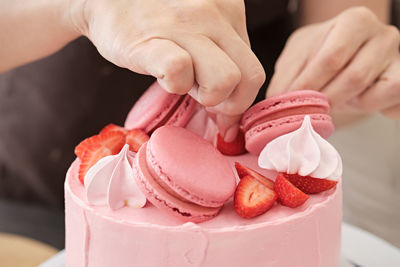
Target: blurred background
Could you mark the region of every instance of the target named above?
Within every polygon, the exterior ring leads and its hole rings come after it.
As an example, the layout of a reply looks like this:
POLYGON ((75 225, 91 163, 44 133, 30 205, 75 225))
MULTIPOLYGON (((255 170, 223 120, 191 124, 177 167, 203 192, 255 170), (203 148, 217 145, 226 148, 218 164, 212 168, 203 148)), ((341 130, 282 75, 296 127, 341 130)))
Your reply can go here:
MULTIPOLYGON (((57 53, 44 59, 12 70, 0 75, 0 259, 10 252, 1 248, 13 245, 28 244, 23 251, 38 256, 38 263, 64 246, 63 183, 67 169, 74 159, 73 148, 83 139, 96 133, 105 125, 111 122, 122 125, 129 110, 141 94, 154 80, 117 67, 102 58, 94 47, 87 39, 82 37, 76 40, 57 53), (14 234, 36 240, 42 254, 27 243, 5 234, 14 234)), ((344 163, 344 220, 375 234, 400 248, 400 122, 387 119, 377 114, 356 123, 339 128, 330 140, 341 153, 344 163)), ((264 98, 266 84, 272 76, 273 66, 294 26, 292 13, 288 11, 289 1, 278 0, 268 1, 248 0, 246 4, 248 20, 248 28, 253 49, 267 71, 267 80, 257 99, 264 98)), ((400 26, 400 1, 392 1, 392 23, 400 26)))

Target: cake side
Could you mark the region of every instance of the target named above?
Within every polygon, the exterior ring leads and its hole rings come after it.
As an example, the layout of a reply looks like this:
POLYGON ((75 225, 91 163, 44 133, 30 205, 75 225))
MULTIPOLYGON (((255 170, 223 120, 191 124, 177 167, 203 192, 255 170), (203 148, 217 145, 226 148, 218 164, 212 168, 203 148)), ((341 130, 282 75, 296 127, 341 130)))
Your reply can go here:
MULTIPOLYGON (((248 220, 238 217, 235 213, 231 202, 227 203, 217 218, 200 224, 188 223, 183 224, 159 212, 150 205, 143 209, 132 209, 128 207, 115 211, 103 207, 91 206, 85 198, 83 185, 79 181, 77 176, 79 164, 78 159, 71 166, 67 174, 65 187, 67 267, 94 266, 130 266, 153 267, 172 266, 176 267, 197 266, 215 267, 224 265, 242 267, 250 264, 254 266, 278 266, 337 267, 339 262, 341 214, 341 183, 334 189, 311 197, 304 207, 293 209, 277 205, 267 213, 253 220, 248 220)), ((254 156, 247 155, 239 157, 241 161, 256 164, 254 156)))

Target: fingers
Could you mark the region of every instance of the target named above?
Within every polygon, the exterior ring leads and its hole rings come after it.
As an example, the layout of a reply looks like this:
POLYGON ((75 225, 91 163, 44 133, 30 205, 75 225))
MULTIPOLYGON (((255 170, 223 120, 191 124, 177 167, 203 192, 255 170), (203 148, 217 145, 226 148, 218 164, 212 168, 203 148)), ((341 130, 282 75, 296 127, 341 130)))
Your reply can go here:
POLYGON ((333 22, 334 24, 322 45, 298 77, 294 81, 288 90, 300 90, 304 89, 319 90, 323 87, 342 70, 357 52, 363 44, 373 36, 378 29, 375 16, 371 12, 361 8, 360 11, 345 12, 335 20, 333 22))
POLYGON ((392 119, 399 120, 400 120, 400 104, 397 105, 383 110, 382 109, 382 114, 387 117, 392 119))
POLYGON ((198 89, 191 90, 191 94, 197 101, 205 106, 213 106, 218 104, 225 100, 232 92, 241 79, 241 74, 239 69, 235 63, 231 60, 227 54, 212 41, 204 35, 185 35, 178 38, 177 42, 191 55, 195 73, 195 79, 198 84, 198 89))
POLYGON ((229 56, 239 69, 241 78, 235 89, 225 101, 214 107, 215 110, 230 116, 235 116, 243 113, 253 102, 256 97, 259 90, 265 80, 265 72, 261 64, 249 46, 236 33, 231 27, 227 25, 225 30, 226 34, 225 35, 219 34, 218 37, 214 36, 216 44, 229 56))
POLYGON ((380 77, 378 81, 374 84, 358 97, 354 101, 352 104, 359 109, 367 112, 382 111, 383 114, 389 117, 397 117, 399 120, 398 114, 398 110, 400 103, 400 57, 397 58, 389 67, 380 77))
POLYGON ((132 52, 127 57, 129 62, 125 65, 131 70, 143 74, 151 75, 157 78, 161 86, 168 92, 178 94, 185 94, 192 88, 194 81, 194 75, 192 59, 190 54, 172 41, 164 39, 151 39, 135 46, 132 52))
POLYGON ((360 94, 375 81, 380 74, 385 70, 394 59, 396 48, 399 42, 395 39, 397 38, 390 28, 382 31, 374 37, 361 48, 347 66, 327 85, 322 90, 322 92, 327 95, 331 105, 334 106, 339 105, 360 94))
POLYGON ((309 36, 303 39, 303 32, 316 27, 314 26, 309 26, 301 29, 292 34, 285 46, 275 65, 275 70, 267 90, 267 97, 277 95, 288 90, 289 86, 295 79, 305 66, 307 62, 310 52, 315 44, 315 40, 319 37, 315 37, 316 33, 312 33, 313 36, 309 36))

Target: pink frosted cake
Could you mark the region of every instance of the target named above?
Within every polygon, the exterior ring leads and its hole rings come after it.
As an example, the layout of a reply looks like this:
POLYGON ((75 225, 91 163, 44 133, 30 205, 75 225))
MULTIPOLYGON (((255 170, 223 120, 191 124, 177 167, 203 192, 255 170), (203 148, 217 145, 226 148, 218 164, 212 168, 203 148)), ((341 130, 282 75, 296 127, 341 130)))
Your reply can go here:
MULTIPOLYGON (((115 147, 110 147, 111 142, 101 141, 107 149, 120 151, 107 154, 104 149, 88 141, 84 145, 90 148, 92 163, 82 182, 82 165, 86 164, 89 152, 76 151, 78 158, 73 163, 67 173, 65 185, 66 231, 66 267, 111 266, 126 267, 130 266, 151 267, 217 267, 221 266, 242 267, 246 266, 263 267, 339 267, 339 262, 342 210, 341 163, 336 151, 313 130, 307 115, 302 126, 296 131, 280 136, 265 146, 260 155, 245 154, 236 156, 223 156, 231 166, 232 172, 239 184, 233 197, 229 198, 213 217, 200 222, 183 220, 159 209, 157 204, 139 189, 135 169, 138 160, 135 154, 127 149, 133 147, 138 140, 136 132, 133 139, 126 137, 125 141, 115 147), (334 182, 335 187, 316 194, 307 195, 296 188, 302 194, 306 196, 305 203, 294 208, 284 204, 293 200, 280 193, 290 189, 284 184, 274 186, 279 200, 261 213, 251 217, 239 216, 237 205, 239 188, 243 181, 250 178, 235 170, 235 162, 252 169, 278 183, 277 173, 288 173, 285 177, 302 190, 306 190, 299 181, 291 178, 299 174, 305 177, 311 176, 324 182, 334 182)), ((168 190, 171 196, 188 205, 196 205, 168 190)), ((142 136, 141 140, 155 146, 157 132, 148 140, 142 136)), ((115 139, 121 135, 110 134, 105 131, 106 138, 116 144, 115 139)), ((180 151, 171 153, 171 157, 180 151)), ((127 130, 122 130, 128 136, 127 130)))

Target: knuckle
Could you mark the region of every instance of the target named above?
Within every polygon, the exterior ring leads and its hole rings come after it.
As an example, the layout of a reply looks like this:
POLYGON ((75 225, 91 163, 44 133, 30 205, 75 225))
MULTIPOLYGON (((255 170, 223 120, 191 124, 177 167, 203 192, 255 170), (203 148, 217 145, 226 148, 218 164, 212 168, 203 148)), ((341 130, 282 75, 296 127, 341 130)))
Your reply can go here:
POLYGON ((385 30, 387 38, 389 39, 391 44, 395 45, 397 49, 399 48, 400 40, 400 33, 397 27, 391 25, 387 25, 389 26, 386 26, 385 30))
POLYGON ((238 68, 234 68, 229 71, 224 72, 223 75, 221 75, 219 80, 213 84, 209 86, 209 90, 221 92, 225 92, 230 91, 240 82, 241 78, 241 73, 238 68))
POLYGON ((328 51, 322 59, 322 66, 324 66, 329 70, 336 72, 340 70, 343 66, 345 64, 344 51, 345 50, 344 46, 339 46, 338 44, 338 46, 334 48, 330 51, 328 51))
POLYGON ((185 7, 186 8, 182 9, 182 14, 186 16, 188 14, 189 18, 193 18, 193 16, 197 17, 200 13, 203 17, 204 15, 208 17, 216 12, 216 4, 209 0, 198 0, 196 1, 185 1, 185 7))
POLYGON ((166 59, 164 69, 165 67, 165 75, 168 79, 172 79, 180 74, 186 70, 184 69, 191 67, 192 64, 190 55, 183 51, 182 52, 169 57, 166 59))
POLYGON ((360 25, 364 24, 368 24, 376 20, 376 17, 374 13, 368 8, 363 6, 358 6, 360 7, 354 7, 349 9, 346 13, 347 16, 353 20, 353 23, 359 23, 360 25))
POLYGON ((350 71, 348 79, 351 86, 360 86, 364 84, 365 80, 366 72, 359 68, 354 68, 354 69, 350 71))

